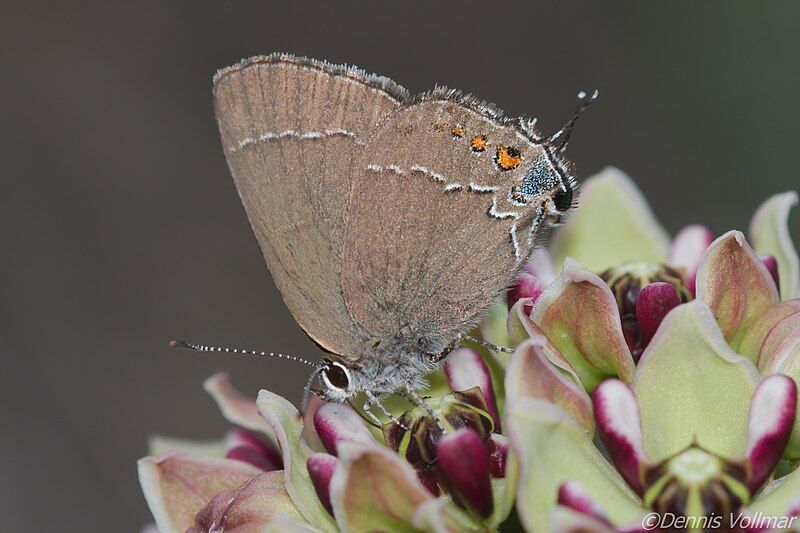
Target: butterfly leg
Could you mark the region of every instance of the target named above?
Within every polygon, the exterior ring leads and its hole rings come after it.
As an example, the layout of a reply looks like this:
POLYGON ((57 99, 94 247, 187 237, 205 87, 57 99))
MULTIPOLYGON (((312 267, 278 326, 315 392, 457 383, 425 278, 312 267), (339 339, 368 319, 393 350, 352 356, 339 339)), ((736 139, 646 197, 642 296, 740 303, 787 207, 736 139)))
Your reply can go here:
POLYGON ((469 336, 463 336, 464 340, 468 340, 494 351, 502 352, 507 353, 513 353, 513 349, 497 345, 493 343, 484 340, 469 336))
POLYGON ((378 397, 369 391, 364 391, 368 399, 364 404, 363 409, 368 416, 380 426, 384 425, 371 410, 370 410, 373 404, 377 406, 382 413, 393 422, 402 428, 407 430, 408 428, 397 419, 385 406, 378 397))
POLYGON ((429 361, 433 363, 438 363, 442 361, 448 357, 455 349, 459 344, 463 337, 464 336, 460 334, 444 348, 441 352, 437 353, 432 353, 426 354, 429 361))

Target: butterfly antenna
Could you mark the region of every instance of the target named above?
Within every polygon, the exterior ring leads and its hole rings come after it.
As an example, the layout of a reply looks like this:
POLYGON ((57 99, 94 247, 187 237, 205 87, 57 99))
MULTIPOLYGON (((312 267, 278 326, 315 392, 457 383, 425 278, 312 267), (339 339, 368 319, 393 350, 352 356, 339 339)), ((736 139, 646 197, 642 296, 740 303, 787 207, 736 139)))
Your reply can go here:
POLYGON ((185 341, 173 340, 169 342, 169 348, 177 348, 202 352, 218 352, 265 357, 271 357, 289 360, 290 361, 304 364, 312 367, 318 370, 320 369, 320 363, 317 363, 297 357, 275 352, 257 351, 239 348, 231 348, 208 346, 185 341))
POLYGON ((578 101, 575 112, 570 120, 560 129, 548 138, 548 142, 553 145, 558 153, 563 153, 566 149, 575 125, 578 119, 587 108, 599 97, 599 90, 594 90, 591 96, 587 95, 583 90, 578 95, 578 101))
POLYGON ((324 366, 321 364, 316 366, 314 370, 310 376, 305 387, 300 410, 303 413, 305 413, 311 392, 312 392, 312 385, 317 378, 320 372, 323 370, 324 366))

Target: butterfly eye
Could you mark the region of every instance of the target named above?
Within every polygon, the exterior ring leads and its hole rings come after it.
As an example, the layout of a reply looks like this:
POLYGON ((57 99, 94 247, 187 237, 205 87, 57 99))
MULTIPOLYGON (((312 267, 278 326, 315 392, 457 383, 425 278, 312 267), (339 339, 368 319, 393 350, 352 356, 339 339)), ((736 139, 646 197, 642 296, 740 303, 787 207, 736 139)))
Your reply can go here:
POLYGON ((573 193, 572 188, 567 185, 564 189, 559 189, 553 198, 554 203, 559 212, 563 212, 567 211, 572 205, 573 197, 573 193))
POLYGON ((321 371, 321 376, 326 385, 331 389, 336 389, 344 391, 348 390, 350 386, 350 381, 349 372, 345 366, 337 362, 331 362, 321 371))

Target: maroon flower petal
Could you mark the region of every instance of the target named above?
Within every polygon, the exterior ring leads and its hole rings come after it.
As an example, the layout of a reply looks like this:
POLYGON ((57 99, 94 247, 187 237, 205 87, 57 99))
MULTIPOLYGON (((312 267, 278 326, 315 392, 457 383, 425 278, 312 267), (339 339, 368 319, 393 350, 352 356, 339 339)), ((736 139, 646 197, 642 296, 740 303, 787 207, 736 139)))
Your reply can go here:
POLYGON ((678 232, 673 241, 669 256, 668 265, 675 267, 683 268, 686 285, 694 296, 695 293, 696 277, 698 267, 707 248, 714 241, 714 236, 710 229, 701 225, 690 225, 678 232))
POLYGON ((348 441, 374 445, 376 441, 363 420, 348 404, 328 402, 319 407, 314 416, 314 425, 321 442, 326 450, 332 455, 337 456, 337 446, 340 441, 348 441))
POLYGON ((636 317, 645 345, 649 343, 666 315, 675 307, 681 304, 680 296, 674 286, 665 282, 655 282, 644 287, 639 294, 636 305, 636 317))
POLYGON ((489 453, 490 469, 491 476, 494 478, 505 478, 509 442, 506 437, 497 433, 493 433, 489 439, 487 445, 489 453))
POLYGON ((797 391, 794 381, 789 377, 779 374, 774 374, 763 380, 756 390, 751 402, 748 429, 748 440, 745 454, 751 464, 751 478, 749 483, 750 493, 755 493, 768 478, 780 459, 788 442, 794 424, 797 402, 797 391))
POLYGON ((338 459, 331 455, 323 453, 313 453, 307 461, 307 469, 313 485, 320 501, 333 517, 333 510, 330 497, 330 483, 337 465, 338 459))
POLYGON ((449 384, 452 390, 458 392, 468 390, 476 386, 480 388, 487 405, 487 410, 494 420, 495 431, 500 432, 500 418, 498 412, 496 400, 489 369, 485 362, 478 352, 470 348, 461 348, 450 355, 445 363, 444 370, 449 384))
POLYGON ((600 384, 593 393, 595 419, 599 433, 612 460, 626 481, 640 496, 643 492, 643 486, 640 477, 640 467, 647 459, 643 445, 640 412, 634 392, 626 383, 616 379, 609 379, 600 384))
POLYGON ((507 303, 509 311, 516 302, 523 298, 530 298, 531 302, 525 305, 524 312, 529 315, 532 310, 533 304, 546 288, 546 284, 534 275, 523 270, 519 275, 514 285, 509 290, 507 294, 507 303))
POLYGON ((776 289, 780 287, 779 272, 778 264, 776 259, 774 255, 768 254, 760 254, 759 258, 767 269, 775 282, 776 289))
POLYGON ((266 471, 281 469, 283 465, 282 457, 278 451, 268 442, 255 433, 251 431, 241 428, 235 428, 228 432, 225 440, 228 450, 226 457, 247 462, 266 471))
POLYGON ((558 504, 568 507, 582 514, 593 517, 609 525, 610 523, 604 510, 586 491, 582 484, 572 480, 568 480, 561 484, 558 493, 558 504))
POLYGON ((487 518, 493 513, 493 498, 491 489, 489 457, 486 445, 477 433, 470 429, 464 428, 446 435, 439 441, 437 448, 438 457, 441 468, 451 483, 452 488, 466 505, 480 517, 487 518))
POLYGON ((282 461, 277 456, 277 462, 266 457, 254 449, 248 446, 237 446, 229 450, 226 454, 226 458, 244 462, 252 465, 265 471, 270 471, 282 469, 282 461))

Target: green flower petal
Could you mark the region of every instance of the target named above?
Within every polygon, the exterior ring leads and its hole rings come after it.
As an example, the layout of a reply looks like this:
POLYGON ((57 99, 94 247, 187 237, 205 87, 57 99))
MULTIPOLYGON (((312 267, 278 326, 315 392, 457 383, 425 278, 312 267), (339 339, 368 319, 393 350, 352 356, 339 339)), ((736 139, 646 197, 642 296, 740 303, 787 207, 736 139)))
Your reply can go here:
POLYGON ((766 485, 759 495, 748 506, 747 510, 753 513, 761 512, 765 516, 785 516, 795 502, 797 501, 800 494, 800 468, 766 485))
POLYGON ((596 272, 631 261, 662 263, 666 261, 670 239, 657 220, 641 192, 627 175, 619 169, 609 167, 582 183, 579 201, 580 207, 568 220, 565 226, 557 232, 552 251, 557 265, 561 265, 568 256, 579 261, 589 269, 596 272))
POLYGON ((266 390, 260 390, 256 404, 258 412, 267 422, 275 435, 283 457, 285 486, 294 503, 306 519, 313 525, 324 531, 332 531, 336 529, 334 521, 319 500, 307 471, 307 460, 313 452, 302 438, 303 423, 302 417, 295 407, 285 399, 266 390))
POLYGON ((640 407, 645 450, 653 461, 659 461, 684 449, 695 440, 703 447, 719 455, 737 459, 743 454, 746 442, 749 405, 759 379, 755 367, 748 359, 734 353, 725 341, 708 307, 699 299, 675 308, 667 315, 657 333, 643 354, 636 370, 633 385, 640 407))
POLYGON ((771 254, 777 259, 780 284, 780 293, 783 300, 800 296, 800 262, 788 229, 788 220, 791 207, 798 204, 798 196, 796 192, 787 192, 770 197, 765 203, 761 205, 752 218, 749 230, 749 234, 755 249, 760 254, 771 254))
POLYGON ((736 349, 750 326, 769 309, 779 302, 779 296, 773 280, 767 269, 746 241, 743 234, 737 231, 730 231, 720 237, 710 245, 698 269, 696 287, 697 299, 704 301, 712 311, 726 340, 736 349))
POLYGON ((549 531, 551 513, 556 505, 558 489, 565 480, 578 480, 591 497, 602 503, 612 523, 628 523, 642 515, 642 509, 635 495, 612 466, 607 462, 581 427, 562 408, 544 400, 523 397, 509 403, 505 414, 504 425, 508 430, 511 442, 511 450, 519 462, 520 478, 517 494, 517 510, 523 526, 530 531, 549 531))
POLYGON ((303 521, 295 519, 278 512, 273 515, 271 520, 263 530, 263 533, 316 533, 320 531, 312 527, 303 521))
POLYGON ((140 483, 147 503, 159 529, 163 533, 182 532, 194 524, 195 515, 218 493, 238 487, 249 479, 262 473, 262 470, 241 461, 188 455, 177 453, 170 453, 165 455, 143 458, 138 461, 138 471, 140 483))
MULTIPOLYGON (((777 373, 784 374, 794 379, 795 383, 800 383, 800 310, 783 318, 774 325, 764 339, 758 362, 758 368, 762 375, 777 373)), ((784 457, 794 460, 800 459, 800 415, 795 420, 793 431, 788 444, 784 452, 784 457)))
POLYGON ((467 515, 463 510, 455 508, 446 498, 435 498, 429 500, 417 507, 412 520, 412 524, 416 529, 432 533, 451 533, 459 531, 469 531, 475 529, 475 524, 467 515))
POLYGON ((591 437, 594 433, 594 419, 592 411, 592 403, 571 366, 565 361, 543 334, 540 332, 531 339, 520 345, 515 351, 507 368, 505 385, 508 402, 513 402, 522 397, 531 397, 546 400, 564 408, 591 437))
MULTIPOLYGON (((411 465, 394 453, 383 447, 342 441, 338 449, 340 462, 331 481, 330 492, 335 515, 342 530, 354 532, 386 531, 407 532, 417 531, 413 524, 417 509, 435 498, 423 487, 411 465)), ((428 516, 427 521, 433 520, 428 516)))
POLYGON ((157 435, 153 435, 148 438, 148 454, 152 456, 161 455, 173 452, 177 452, 190 455, 214 457, 224 458, 229 448, 224 439, 217 440, 201 441, 169 437, 157 435))
POLYGON ((572 259, 567 259, 561 273, 538 299, 531 314, 531 320, 537 324, 567 361, 571 364, 586 389, 591 391, 602 381, 609 377, 618 377, 630 383, 633 375, 634 363, 622 332, 617 304, 612 293, 604 281, 572 259))

